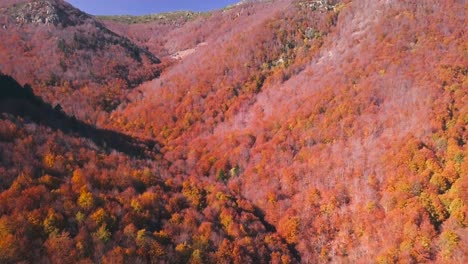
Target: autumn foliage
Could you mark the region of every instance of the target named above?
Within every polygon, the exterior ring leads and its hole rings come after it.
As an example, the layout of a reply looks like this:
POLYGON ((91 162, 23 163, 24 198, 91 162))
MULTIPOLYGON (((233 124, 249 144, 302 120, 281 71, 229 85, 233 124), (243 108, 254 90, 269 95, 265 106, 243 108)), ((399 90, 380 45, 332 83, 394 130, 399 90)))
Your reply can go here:
MULTIPOLYGON (((0 58, 6 58, 8 53, 18 54, 16 62, 1 59, 0 70, 31 86, 18 87, 10 80, 2 83, 0 131, 0 263, 27 262, 176 263, 467 263, 467 187, 468 65, 463 1, 376 1, 366 0, 326 1, 278 0, 248 2, 209 13, 176 13, 159 18, 114 18, 74 17, 87 22, 74 26, 19 24, 1 31, 8 39, 0 48, 0 58), (69 53, 66 70, 60 69, 60 56, 48 57, 52 66, 30 75, 28 66, 43 63, 44 56, 26 64, 25 57, 44 53, 47 45, 69 53), (62 37, 63 42, 27 48, 32 30, 62 37), (97 67, 101 72, 83 73, 83 65, 97 67), (55 74, 60 84, 47 83, 49 74, 55 74), (163 65, 157 66, 153 58, 160 57, 163 65), (52 108, 58 101, 64 109, 52 108), (140 52, 141 60, 132 51, 140 52)), ((9 24, 13 5, 0 5, 9 24)))

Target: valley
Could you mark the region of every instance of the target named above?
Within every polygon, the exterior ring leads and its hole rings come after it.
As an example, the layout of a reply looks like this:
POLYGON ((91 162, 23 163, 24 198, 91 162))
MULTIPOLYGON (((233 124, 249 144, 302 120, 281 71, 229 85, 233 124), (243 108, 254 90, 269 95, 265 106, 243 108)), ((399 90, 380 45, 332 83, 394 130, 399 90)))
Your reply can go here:
POLYGON ((468 122, 468 38, 465 30, 467 1, 280 0, 270 1, 246 1, 218 10, 207 12, 184 11, 142 16, 91 16, 61 0, 7 0, 0 3, 0 175, 0 263, 466 263, 467 258, 468 122))

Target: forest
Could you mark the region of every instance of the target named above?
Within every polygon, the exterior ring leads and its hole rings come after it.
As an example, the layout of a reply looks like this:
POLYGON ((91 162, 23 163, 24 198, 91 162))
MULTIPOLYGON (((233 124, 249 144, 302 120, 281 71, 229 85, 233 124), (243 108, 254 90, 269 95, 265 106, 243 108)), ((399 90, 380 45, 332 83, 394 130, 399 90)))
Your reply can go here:
POLYGON ((0 263, 466 263, 468 259, 468 203, 468 36, 465 29, 468 3, 462 0, 294 0, 248 1, 210 12, 178 12, 141 16, 90 16, 62 0, 7 0, 0 2, 0 202, 0 263))

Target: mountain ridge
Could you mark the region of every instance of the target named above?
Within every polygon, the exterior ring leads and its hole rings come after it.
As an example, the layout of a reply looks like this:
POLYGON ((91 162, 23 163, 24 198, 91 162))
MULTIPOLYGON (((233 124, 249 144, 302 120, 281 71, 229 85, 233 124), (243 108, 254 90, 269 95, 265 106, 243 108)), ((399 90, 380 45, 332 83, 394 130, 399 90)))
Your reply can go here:
MULTIPOLYGON (((0 11, 0 21, 5 21, 0 34, 4 40, 0 45, 0 57, 3 62, 0 66, 1 71, 12 76, 23 84, 30 83, 35 88, 35 93, 41 96, 50 103, 61 103, 67 113, 75 115, 90 122, 94 119, 91 108, 101 108, 102 112, 111 111, 122 98, 116 97, 105 99, 103 86, 111 87, 115 86, 132 88, 147 80, 155 78, 159 75, 162 67, 160 59, 146 49, 140 47, 125 37, 119 36, 107 28, 92 16, 80 11, 64 1, 18 1, 13 5, 4 6, 0 11), (88 98, 83 98, 83 90, 90 89, 88 98), (71 108, 72 100, 78 105, 71 108), (77 111, 77 106, 85 111, 77 111), (62 93, 57 92, 62 89, 62 93)), ((123 88, 121 94, 127 93, 123 88)))

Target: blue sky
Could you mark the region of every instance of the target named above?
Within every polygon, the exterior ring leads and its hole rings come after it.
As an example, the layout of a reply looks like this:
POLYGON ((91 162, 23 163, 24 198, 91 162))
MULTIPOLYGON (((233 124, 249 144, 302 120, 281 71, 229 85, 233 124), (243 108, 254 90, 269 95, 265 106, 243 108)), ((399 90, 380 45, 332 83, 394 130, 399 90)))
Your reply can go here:
POLYGON ((181 10, 204 11, 221 8, 234 3, 239 2, 239 0, 66 0, 70 3, 81 10, 93 15, 113 15, 122 14, 137 15, 148 14, 181 10))

